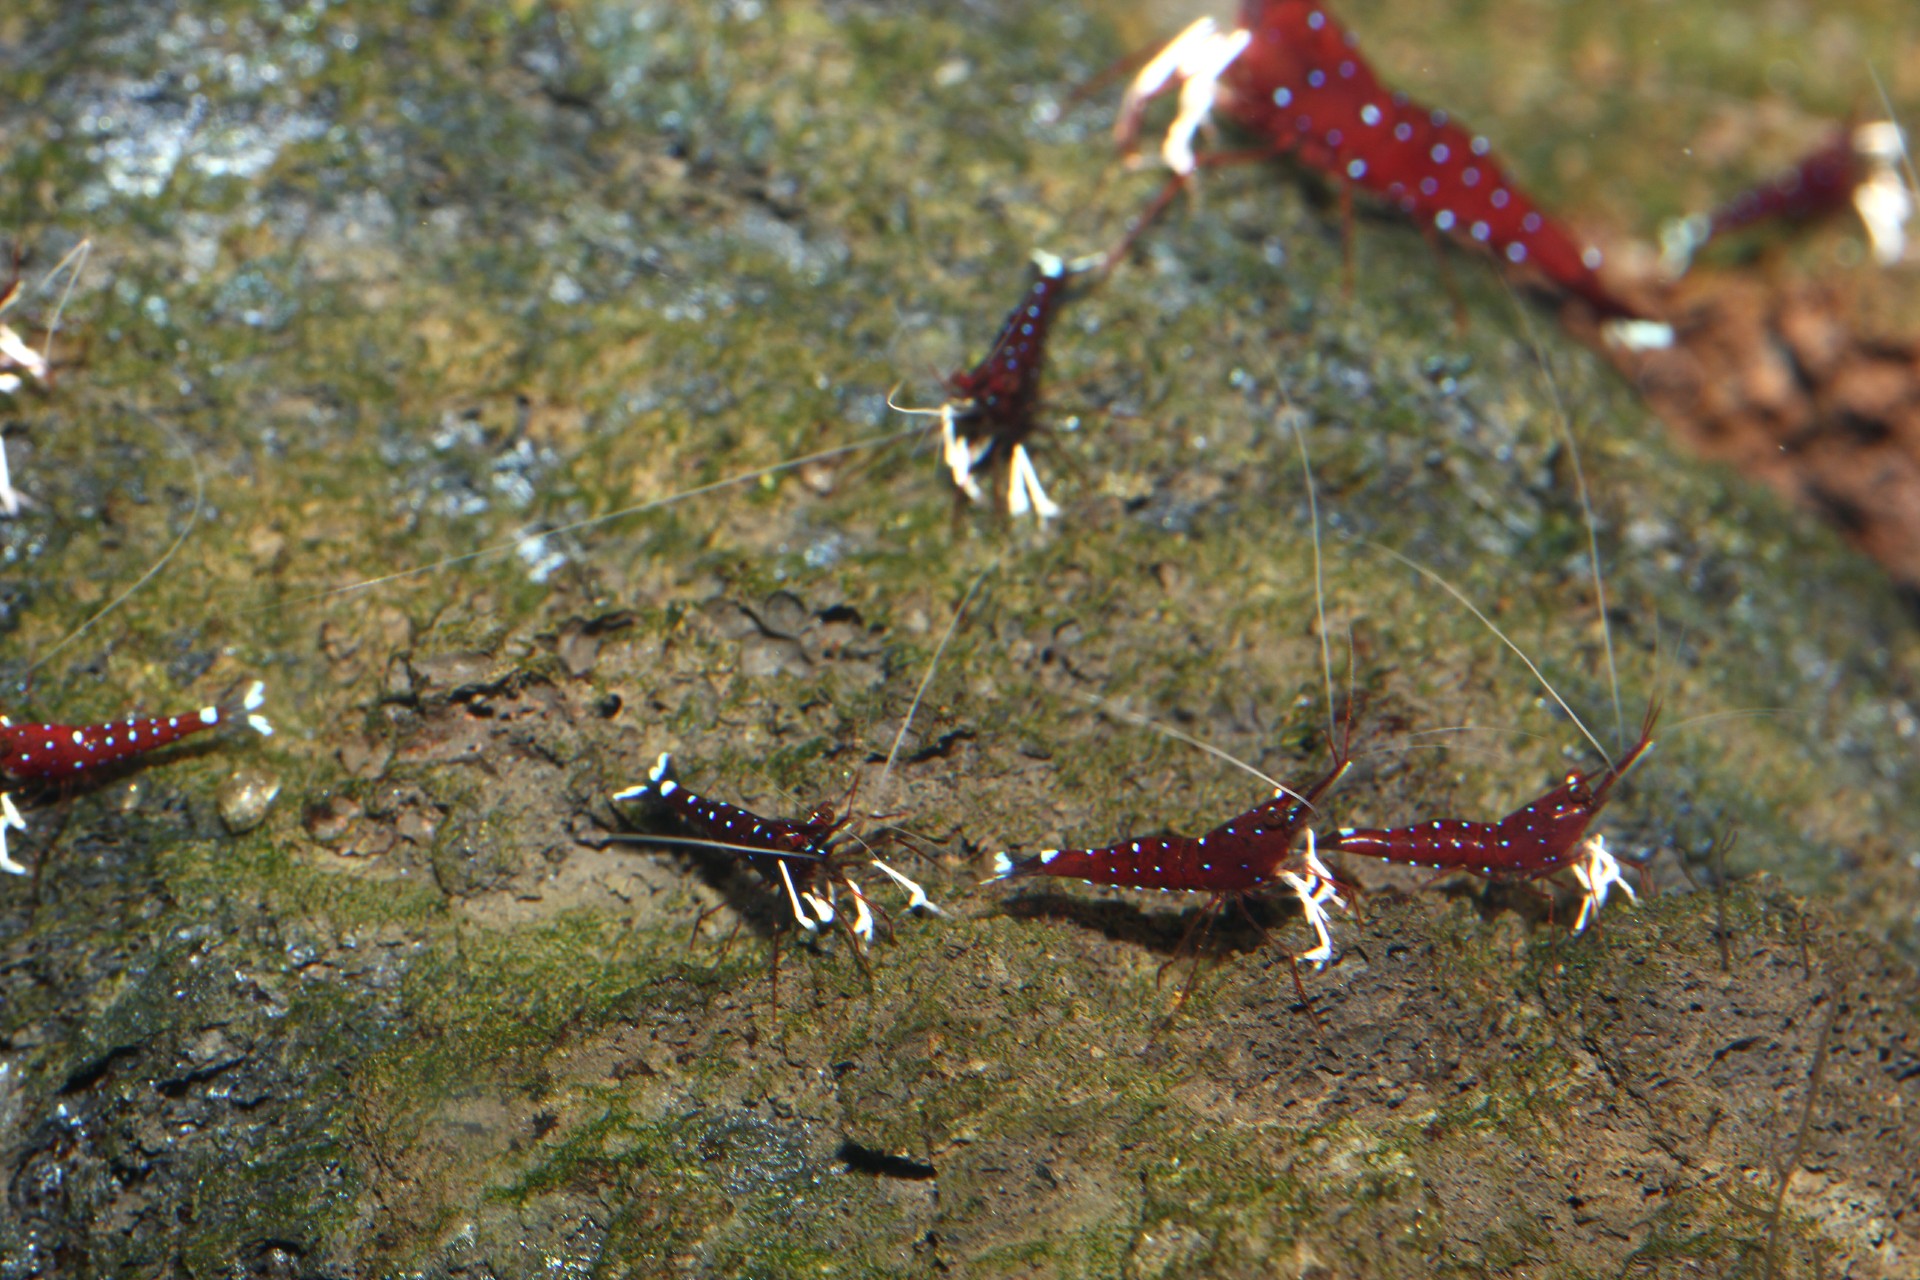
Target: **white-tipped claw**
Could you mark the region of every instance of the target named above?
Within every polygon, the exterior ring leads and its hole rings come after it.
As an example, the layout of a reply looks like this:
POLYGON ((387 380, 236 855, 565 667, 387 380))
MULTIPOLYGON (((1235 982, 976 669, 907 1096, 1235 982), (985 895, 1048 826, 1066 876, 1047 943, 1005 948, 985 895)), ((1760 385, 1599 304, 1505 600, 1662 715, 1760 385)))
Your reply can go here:
POLYGON ((937 915, 945 915, 944 911, 930 900, 922 886, 893 868, 880 859, 876 858, 871 860, 871 864, 889 877, 909 894, 908 910, 923 909, 937 915))
POLYGON ((1008 500, 1009 513, 1014 516, 1024 515, 1031 509, 1042 522, 1058 516, 1062 509, 1046 494, 1024 444, 1015 444, 1011 454, 1008 500))
POLYGON ((807 914, 804 909, 791 877, 786 860, 782 859, 778 862, 780 874, 788 894, 794 915, 799 924, 809 932, 817 932, 818 926, 807 914))
POLYGON ((263 737, 271 737, 274 733, 274 728, 269 720, 264 716, 257 713, 251 713, 246 716, 246 722, 248 726, 263 737))
POLYGON ((265 689, 264 682, 255 679, 250 685, 242 699, 242 709, 248 711, 256 711, 264 704, 265 696, 265 689))
POLYGON ((1603 835, 1593 835, 1584 843, 1585 857, 1573 864, 1572 872, 1585 893, 1573 931, 1576 935, 1582 932, 1591 918, 1596 918, 1607 898, 1610 888, 1616 885, 1637 902, 1637 894, 1622 875, 1619 862, 1606 848, 1603 835))
POLYGON ((47 374, 47 367, 44 357, 30 346, 9 326, 0 323, 0 358, 37 379, 44 380, 47 374))
MULTIPOLYGON (((7 460, 4 440, 0 438, 0 513, 10 518, 18 516, 21 504, 20 495, 11 484, 10 471, 7 460)), ((18 384, 18 379, 8 375, 0 374, 0 392, 13 391, 18 384)))
POLYGON ((1133 139, 1144 104, 1161 92, 1176 78, 1181 82, 1178 112, 1162 142, 1162 159, 1173 172, 1185 178, 1196 169, 1192 137, 1209 118, 1220 77, 1251 41, 1253 33, 1242 28, 1223 34, 1214 19, 1203 16, 1180 33, 1139 71, 1125 94, 1115 125, 1116 139, 1124 146, 1133 139))
POLYGON ((1317 854, 1315 834, 1311 827, 1306 830, 1307 845, 1304 862, 1311 874, 1310 878, 1318 880, 1326 885, 1330 894, 1329 900, 1342 910, 1348 910, 1348 905, 1344 898, 1339 895, 1336 885, 1336 879, 1317 854))
POLYGON ((989 880, 981 882, 985 884, 1009 878, 1013 875, 1015 868, 1014 861, 1008 853, 1001 851, 994 854, 994 874, 989 880))
POLYGON ((12 800, 10 793, 0 793, 0 872, 17 875, 28 875, 28 868, 14 860, 9 853, 6 834, 9 829, 24 831, 28 828, 12 800))
POLYGON ((1332 897, 1334 892, 1331 886, 1315 877, 1302 877, 1295 872, 1282 872, 1280 878, 1293 889, 1302 906, 1304 916, 1316 933, 1319 945, 1295 957, 1320 969, 1333 958, 1333 948, 1328 927, 1330 920, 1323 903, 1332 897))
POLYGON ((972 476, 973 469, 985 452, 984 448, 977 456, 966 439, 957 432, 955 412, 952 403, 941 406, 939 414, 941 420, 944 460, 950 471, 954 483, 974 503, 984 502, 984 495, 977 481, 972 476))
POLYGON ((802 891, 800 896, 813 910, 820 924, 825 925, 831 925, 835 919, 836 913, 831 903, 808 891, 802 891))
POLYGON ((1907 246, 1905 228, 1914 213, 1914 198, 1897 169, 1890 162, 1876 166, 1855 188, 1852 198, 1855 209, 1866 228, 1875 262, 1884 267, 1897 264, 1905 258, 1907 246))
POLYGON ((853 896, 855 916, 850 930, 863 950, 871 943, 874 931, 874 918, 861 889, 850 877, 841 877, 853 896))

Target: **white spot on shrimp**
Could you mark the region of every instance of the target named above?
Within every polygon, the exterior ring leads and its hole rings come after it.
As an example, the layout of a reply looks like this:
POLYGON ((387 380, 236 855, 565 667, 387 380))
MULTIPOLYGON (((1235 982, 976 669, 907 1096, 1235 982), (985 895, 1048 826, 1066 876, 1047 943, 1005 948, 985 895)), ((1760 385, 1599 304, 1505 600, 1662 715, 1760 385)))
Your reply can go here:
POLYGON ((1474 154, 1478 156, 1486 156, 1490 151, 1490 143, 1485 136, 1481 135, 1473 138, 1470 145, 1474 154))
POLYGON ((1444 127, 1447 123, 1449 118, 1446 111, 1437 108, 1430 111, 1429 118, 1434 127, 1444 127))
POLYGON ((1436 214, 1435 221, 1437 227, 1443 231, 1449 231, 1454 227, 1456 220, 1454 213, 1450 210, 1443 209, 1436 214))
POLYGON ((1462 172, 1462 181, 1465 186, 1472 187, 1478 184, 1481 174, 1479 169, 1474 166, 1468 166, 1462 172))
POLYGON ((1450 150, 1445 143, 1435 143, 1430 151, 1430 157, 1435 164, 1445 164, 1450 157, 1450 150))
POLYGON ((1541 228, 1543 224, 1542 216, 1536 211, 1531 211, 1523 217, 1522 226, 1529 233, 1537 233, 1541 228))
POLYGON ((79 729, 75 729, 71 735, 73 743, 77 746, 83 744, 84 740, 84 736, 79 729))
POLYGON ((1517 264, 1525 260, 1527 253, 1526 247, 1517 241, 1509 244, 1506 248, 1505 252, 1509 261, 1517 264))
POLYGON ((659 794, 663 797, 668 797, 675 793, 678 788, 676 783, 670 779, 659 782, 659 794))
POLYGON ((1316 69, 1309 73, 1308 78, 1309 85, 1314 88, 1318 88, 1323 87, 1326 81, 1326 77, 1323 71, 1316 69))
POLYGON ((1307 21, 1310 28, 1314 30, 1319 30, 1323 28, 1326 20, 1324 14, 1318 10, 1314 10, 1309 15, 1307 21))
POLYGON ((1495 209, 1504 209, 1510 203, 1510 194, 1505 188, 1497 188, 1491 193, 1490 200, 1495 209))
POLYGON ((1355 159, 1349 162, 1346 172, 1349 179, 1357 180, 1363 177, 1367 171, 1367 166, 1365 161, 1361 159, 1355 159))
POLYGON ((209 726, 216 725, 219 721, 219 712, 217 708, 212 706, 202 707, 199 713, 199 718, 202 723, 209 726))
POLYGON ((1489 239, 1490 233, 1489 225, 1483 221, 1475 221, 1470 228, 1470 235, 1476 240, 1485 242, 1489 239))
POLYGON ((1589 247, 1582 251, 1581 259, 1584 266, 1590 270, 1596 270, 1602 265, 1603 257, 1599 248, 1589 247))
POLYGON ((1377 106, 1371 103, 1367 103, 1361 108, 1360 115, 1364 123, 1370 126, 1378 125, 1382 118, 1382 114, 1377 106))
POLYGON ((1409 141, 1413 135, 1413 127, 1408 123, 1403 121, 1395 125, 1394 135, 1397 140, 1403 142, 1409 141))
POLYGON ((1339 73, 1342 78, 1349 79, 1355 75, 1357 69, 1356 64, 1352 59, 1344 60, 1339 67, 1339 73))
POLYGON ((1438 187, 1438 181, 1432 177, 1425 177, 1420 184, 1420 190, 1423 195, 1431 197, 1437 193, 1438 187))
POLYGON ((1275 89, 1272 96, 1274 104, 1278 107, 1283 108, 1288 107, 1293 102, 1293 96, 1290 88, 1283 86, 1275 89))

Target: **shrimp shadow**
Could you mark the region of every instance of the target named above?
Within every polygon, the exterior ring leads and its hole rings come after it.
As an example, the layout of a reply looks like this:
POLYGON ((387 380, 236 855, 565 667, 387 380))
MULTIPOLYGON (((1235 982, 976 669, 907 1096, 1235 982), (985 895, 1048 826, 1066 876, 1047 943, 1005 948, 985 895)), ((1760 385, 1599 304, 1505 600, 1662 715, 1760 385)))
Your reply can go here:
POLYGON ((1028 920, 1048 920, 1075 925, 1115 941, 1128 943, 1172 960, 1192 955, 1197 947, 1215 959, 1260 952, 1273 945, 1276 930, 1304 918, 1292 902, 1254 893, 1220 906, 1210 926, 1199 924, 1199 914, 1208 910, 1207 899, 1195 894, 1181 909, 1160 909, 1112 898, 1088 898, 1061 890, 1037 887, 1005 900, 990 914, 1028 920))

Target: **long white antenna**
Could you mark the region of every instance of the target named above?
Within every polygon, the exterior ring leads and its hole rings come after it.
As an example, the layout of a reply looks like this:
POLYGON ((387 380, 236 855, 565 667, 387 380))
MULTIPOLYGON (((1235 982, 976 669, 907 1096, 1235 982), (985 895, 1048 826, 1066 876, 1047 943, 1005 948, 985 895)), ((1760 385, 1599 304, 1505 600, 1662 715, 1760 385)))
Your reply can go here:
POLYGON ((29 674, 37 670, 88 632, 143 587, 168 565, 195 529, 204 505, 204 478, 198 459, 189 442, 179 430, 163 420, 143 414, 149 422, 167 434, 186 459, 192 471, 195 489, 194 503, 185 526, 164 553, 134 582, 51 648, 40 654, 26 669, 29 674))
MULTIPOLYGON (((1920 172, 1916 171, 1912 154, 1903 131, 1897 132, 1903 164, 1908 180, 1909 187, 1920 196, 1920 172)), ((1890 121, 1898 128, 1898 123, 1893 106, 1882 81, 1870 59, 1866 68, 1890 121)))
POLYGON ((1561 696, 1527 654, 1458 588, 1436 571, 1390 547, 1370 540, 1363 540, 1362 544, 1389 556, 1424 576, 1444 589, 1469 610, 1493 634, 1518 656, 1541 685, 1612 768, 1612 758, 1605 748, 1561 696))
POLYGON ((1590 566, 1601 626, 1612 701, 1616 719, 1616 746, 1624 745, 1624 719, 1604 581, 1600 564, 1596 522, 1578 446, 1573 434, 1569 415, 1549 357, 1535 335, 1530 317, 1504 274, 1507 293, 1543 372, 1555 407, 1557 423, 1571 462, 1586 529, 1590 566))
POLYGON ((1075 695, 1103 713, 1138 727, 1144 728, 1191 746, 1240 769, 1275 789, 1277 794, 1284 794, 1308 804, 1305 798, 1250 764, 1213 745, 1093 694, 1081 692, 1075 695))
POLYGON ((772 464, 663 497, 549 529, 525 531, 513 539, 456 556, 341 587, 242 612, 241 616, 263 613, 355 593, 491 556, 515 551, 530 538, 570 534, 627 517, 668 507, 710 493, 747 484, 771 475, 862 450, 878 447, 917 433, 917 429, 911 428, 879 435, 772 464))
POLYGON ((79 241, 43 278, 38 290, 43 292, 58 274, 72 266, 48 324, 42 351, 42 359, 50 377, 53 364, 53 343, 65 309, 90 256, 92 246, 90 237, 79 241))
MULTIPOLYGON (((1309 505, 1319 637, 1322 656, 1330 735, 1329 741, 1330 749, 1336 733, 1330 652, 1325 606, 1322 547, 1318 521, 1316 490, 1307 447, 1297 414, 1290 412, 1289 419, 1300 453, 1309 505)), ((1285 388, 1281 386, 1283 401, 1287 400, 1285 388)), ((1292 410, 1291 402, 1287 401, 1287 409, 1292 410)))
POLYGON ((999 561, 996 557, 975 579, 956 608, 936 648, 888 753, 875 793, 874 804, 878 804, 883 796, 892 769, 920 704, 938 669, 943 654, 975 596, 988 577, 998 568, 999 561))

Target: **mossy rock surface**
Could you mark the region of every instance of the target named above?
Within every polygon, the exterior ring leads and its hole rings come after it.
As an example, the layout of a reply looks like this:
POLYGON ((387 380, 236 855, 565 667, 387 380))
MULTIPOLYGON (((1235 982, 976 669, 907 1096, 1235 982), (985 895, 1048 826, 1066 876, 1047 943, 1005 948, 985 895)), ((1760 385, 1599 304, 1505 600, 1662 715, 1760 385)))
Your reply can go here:
MULTIPOLYGON (((217 5, 109 10, 24 0, 0 17, 0 225, 32 252, 27 279, 91 236, 52 386, 3 405, 12 475, 35 505, 1 529, 0 653, 13 717, 77 722, 197 705, 263 677, 276 737, 205 743, 72 793, 23 794, 37 879, 0 882, 0 1275, 1910 1275, 1920 1262, 1916 630, 1891 589, 1831 532, 1734 476, 1679 455, 1627 386, 1473 257, 1448 255, 1466 328, 1420 234, 1366 214, 1349 296, 1336 207, 1284 168, 1217 171, 1108 283, 1068 303, 1050 346, 1042 469, 1068 514, 1048 532, 955 502, 929 448, 885 398, 924 403, 986 344, 1024 286, 1028 249, 1102 249, 1155 187, 1110 152, 1111 92, 1075 93, 1175 18, 1059 5, 217 5), (1597 754, 1479 621, 1373 543, 1419 557, 1488 611, 1613 751, 1618 729, 1566 431, 1578 438, 1606 580, 1625 735, 1657 696, 1664 736, 1602 818, 1614 848, 1653 858, 1644 896, 1571 938, 1566 899, 1350 866, 1370 892, 1301 1006, 1286 961, 1306 930, 1280 902, 1216 928, 1184 1004, 1180 944, 1199 902, 1069 885, 981 886, 994 853, 1206 827, 1266 794, 1241 772, 1091 706, 1105 698, 1299 783, 1326 769, 1329 728, 1299 427, 1318 478, 1336 702, 1353 693, 1358 764, 1333 795, 1333 823, 1501 814, 1597 754), (614 791, 666 750, 694 789, 784 817, 848 795, 914 834, 890 852, 948 912, 912 917, 876 872, 862 879, 892 918, 864 964, 844 938, 798 943, 763 881, 697 851, 612 844, 614 791), (54 649, 187 533, 177 551, 101 622, 54 649), (236 805, 279 787, 257 827, 236 805)), ((1862 95, 1859 50, 1893 49, 1896 95, 1916 56, 1893 4, 1793 15, 1735 45, 1712 6, 1482 4, 1410 17, 1376 0, 1346 14, 1384 69, 1481 126, 1548 203, 1624 241, 1703 194, 1648 156, 1740 102, 1840 115, 1862 95)), ((44 321, 52 299, 29 293, 9 320, 44 321)))

